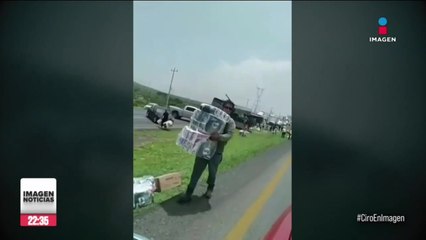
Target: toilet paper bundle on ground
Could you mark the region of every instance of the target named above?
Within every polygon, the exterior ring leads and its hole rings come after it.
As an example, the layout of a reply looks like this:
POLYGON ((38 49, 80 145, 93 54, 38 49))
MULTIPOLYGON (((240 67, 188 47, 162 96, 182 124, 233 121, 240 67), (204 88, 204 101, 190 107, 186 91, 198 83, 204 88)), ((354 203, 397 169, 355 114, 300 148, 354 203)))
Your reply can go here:
POLYGON ((155 181, 153 176, 143 176, 145 177, 138 178, 134 178, 133 181, 133 207, 134 209, 138 207, 141 208, 153 203, 154 193, 156 189, 155 181))

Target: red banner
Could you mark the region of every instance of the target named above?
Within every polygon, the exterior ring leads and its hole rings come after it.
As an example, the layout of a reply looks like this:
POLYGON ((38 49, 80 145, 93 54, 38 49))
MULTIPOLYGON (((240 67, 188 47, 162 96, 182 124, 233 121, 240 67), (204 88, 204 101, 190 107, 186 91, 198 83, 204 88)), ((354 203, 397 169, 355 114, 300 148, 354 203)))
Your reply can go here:
POLYGON ((21 214, 20 217, 20 226, 27 227, 55 227, 57 223, 56 214, 21 214))

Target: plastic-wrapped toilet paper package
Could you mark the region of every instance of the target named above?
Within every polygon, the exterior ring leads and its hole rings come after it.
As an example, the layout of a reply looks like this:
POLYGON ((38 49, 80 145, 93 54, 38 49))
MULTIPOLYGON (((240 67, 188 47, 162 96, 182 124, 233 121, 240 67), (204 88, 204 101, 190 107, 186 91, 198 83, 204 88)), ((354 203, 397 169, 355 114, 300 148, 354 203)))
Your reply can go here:
POLYGON ((189 126, 185 126, 182 130, 178 136, 176 143, 179 146, 189 153, 205 159, 209 159, 213 156, 216 151, 217 146, 217 142, 212 141, 208 140, 210 135, 215 132, 222 133, 227 123, 231 118, 227 113, 218 108, 208 104, 201 104, 201 110, 195 110, 191 118, 189 126))
POLYGON ((197 130, 204 133, 211 134, 215 132, 221 133, 224 130, 226 123, 225 121, 217 117, 212 114, 199 110, 196 110, 191 118, 190 124, 189 125, 191 129, 196 130, 197 130))
POLYGON ((200 109, 204 112, 206 112, 212 114, 216 117, 222 120, 226 123, 227 122, 231 119, 230 115, 227 114, 227 113, 220 109, 214 106, 207 104, 203 103, 202 105, 201 103, 201 107, 200 109))
POLYGON ((154 177, 152 176, 145 176, 141 177, 133 178, 133 183, 136 184, 142 184, 150 181, 152 182, 154 181, 154 177))
POLYGON ((210 118, 211 114, 205 111, 200 110, 196 109, 193 113, 192 117, 191 115, 191 120, 193 119, 198 121, 199 122, 208 122, 210 118))
POLYGON ((208 160, 213 156, 215 152, 217 147, 217 143, 209 140, 209 136, 196 130, 191 129, 186 125, 182 130, 178 137, 176 144, 189 153, 208 160))
POLYGON ((134 178, 133 181, 133 208, 139 207, 143 207, 153 203, 154 193, 156 189, 155 180, 153 176, 145 176, 141 178, 134 178))
POLYGON ((216 150, 217 146, 217 142, 215 142, 208 140, 200 145, 196 154, 197 156, 208 160, 212 158, 216 150))
POLYGON ((200 132, 192 129, 187 126, 185 126, 181 131, 178 136, 176 143, 179 146, 189 153, 194 154, 196 154, 201 144, 205 142, 209 139, 209 135, 200 132))

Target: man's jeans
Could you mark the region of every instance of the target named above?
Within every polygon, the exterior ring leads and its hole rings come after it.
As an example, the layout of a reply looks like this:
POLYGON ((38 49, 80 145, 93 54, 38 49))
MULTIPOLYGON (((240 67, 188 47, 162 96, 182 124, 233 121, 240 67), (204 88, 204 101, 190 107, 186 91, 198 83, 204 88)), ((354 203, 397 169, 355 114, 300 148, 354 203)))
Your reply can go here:
POLYGON ((209 172, 207 181, 208 187, 207 189, 212 191, 214 189, 217 171, 218 167, 222 160, 222 153, 215 153, 213 157, 209 160, 204 159, 196 156, 195 160, 191 177, 186 193, 189 196, 193 194, 195 188, 198 181, 206 167, 207 165, 208 167, 208 172, 209 172))

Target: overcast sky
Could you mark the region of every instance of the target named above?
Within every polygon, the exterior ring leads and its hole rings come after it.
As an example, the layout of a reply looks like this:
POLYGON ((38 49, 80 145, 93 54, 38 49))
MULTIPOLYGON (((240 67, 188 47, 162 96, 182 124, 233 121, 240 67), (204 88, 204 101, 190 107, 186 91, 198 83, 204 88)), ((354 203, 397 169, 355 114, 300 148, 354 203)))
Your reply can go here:
POLYGON ((291 115, 291 2, 178 2, 157 2, 135 1, 134 6, 134 77, 136 82, 162 91, 167 92, 170 82, 172 68, 176 67, 178 71, 175 75, 172 90, 173 94, 209 103, 216 97, 224 99, 226 93, 237 105, 253 107, 257 94, 256 86, 264 89, 257 112, 271 110, 276 114, 291 115))

